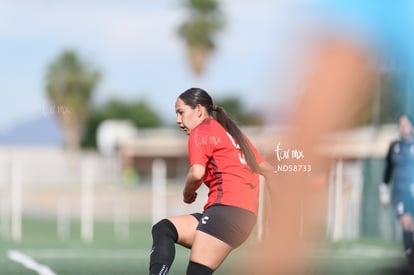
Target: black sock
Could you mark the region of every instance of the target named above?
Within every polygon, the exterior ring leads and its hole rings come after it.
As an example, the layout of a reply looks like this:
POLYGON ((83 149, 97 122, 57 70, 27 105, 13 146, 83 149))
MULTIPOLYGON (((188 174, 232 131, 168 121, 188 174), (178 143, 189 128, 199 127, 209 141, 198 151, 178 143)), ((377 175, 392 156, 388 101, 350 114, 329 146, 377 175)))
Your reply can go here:
POLYGON ((213 274, 214 271, 208 267, 204 265, 194 262, 190 261, 188 266, 187 269, 186 275, 209 275, 213 274))
POLYGON ((178 234, 176 229, 174 225, 168 219, 164 219, 159 222, 152 227, 153 244, 150 259, 150 275, 164 275, 168 274, 168 272, 173 262, 175 255, 175 244, 178 239, 178 234))
POLYGON ((164 275, 168 274, 169 269, 167 265, 163 264, 155 263, 150 265, 150 274, 148 275, 164 275))

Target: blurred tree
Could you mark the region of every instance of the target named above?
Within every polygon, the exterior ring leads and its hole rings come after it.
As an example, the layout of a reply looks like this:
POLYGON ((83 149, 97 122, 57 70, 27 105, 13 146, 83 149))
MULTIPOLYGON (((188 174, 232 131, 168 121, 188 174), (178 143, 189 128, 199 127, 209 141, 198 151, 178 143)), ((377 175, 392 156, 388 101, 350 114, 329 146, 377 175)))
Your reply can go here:
POLYGON ((225 97, 227 98, 217 99, 216 104, 224 108, 231 118, 236 121, 238 125, 242 126, 253 125, 263 125, 264 121, 263 117, 258 113, 250 111, 249 112, 239 98, 235 97, 225 97))
POLYGON ((210 55, 215 49, 216 47, 214 39, 214 35, 224 27, 224 22, 222 13, 221 13, 218 1, 214 0, 184 0, 184 4, 189 12, 189 18, 179 26, 178 31, 179 36, 185 41, 187 48, 189 61, 192 69, 198 76, 202 74, 205 68, 207 60, 210 55))
POLYGON ((412 111, 406 103, 410 104, 409 95, 407 92, 408 87, 403 86, 393 78, 388 75, 384 75, 380 80, 378 89, 379 95, 379 103, 380 107, 378 112, 379 112, 379 124, 390 123, 397 123, 399 116, 405 113, 412 115, 412 111))
POLYGON ((88 67, 85 63, 81 61, 77 54, 71 50, 66 50, 59 55, 48 67, 46 79, 46 86, 47 96, 53 109, 53 112, 57 117, 62 126, 64 133, 64 144, 66 149, 73 151, 79 150, 80 144, 81 136, 88 114, 93 92, 100 78, 100 73, 88 67))
POLYGON ((82 147, 96 148, 96 134, 99 124, 106 119, 127 119, 133 121, 136 127, 140 128, 151 127, 157 127, 162 125, 162 121, 158 114, 150 106, 145 100, 125 101, 117 99, 112 99, 107 102, 101 107, 92 109, 89 117, 86 123, 86 129, 82 141, 82 147))

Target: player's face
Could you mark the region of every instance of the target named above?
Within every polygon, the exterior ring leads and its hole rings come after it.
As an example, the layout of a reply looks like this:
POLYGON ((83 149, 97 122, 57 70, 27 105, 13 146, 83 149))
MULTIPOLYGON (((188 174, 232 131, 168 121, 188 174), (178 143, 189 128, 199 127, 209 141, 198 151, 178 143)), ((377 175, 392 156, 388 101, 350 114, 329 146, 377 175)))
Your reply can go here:
POLYGON ((413 127, 410 121, 407 117, 404 116, 400 118, 399 125, 399 131, 402 138, 406 140, 410 140, 412 137, 412 133, 413 127))
POLYGON ((184 131, 189 135, 192 129, 194 128, 201 122, 198 107, 194 108, 192 108, 188 105, 184 103, 183 99, 178 98, 175 105, 175 110, 177 115, 176 122, 179 126, 184 131))

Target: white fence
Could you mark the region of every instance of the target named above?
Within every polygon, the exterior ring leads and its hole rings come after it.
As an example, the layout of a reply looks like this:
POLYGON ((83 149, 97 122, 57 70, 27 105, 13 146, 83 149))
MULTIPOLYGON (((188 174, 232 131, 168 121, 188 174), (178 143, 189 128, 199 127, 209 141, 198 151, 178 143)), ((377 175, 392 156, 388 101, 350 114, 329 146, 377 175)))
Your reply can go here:
MULTIPOLYGON (((187 205, 182 202, 182 189, 185 179, 167 180, 165 176, 165 163, 159 160, 154 161, 152 183, 133 187, 123 185, 118 160, 105 158, 94 152, 88 152, 77 155, 69 155, 57 148, 0 148, 0 233, 3 238, 11 238, 16 241, 22 240, 21 218, 27 215, 57 217, 57 234, 62 238, 67 238, 70 234, 68 224, 71 219, 79 219, 81 223, 81 236, 86 241, 93 240, 94 220, 101 219, 113 221, 115 234, 122 238, 128 238, 128 226, 131 221, 140 219, 154 222, 164 217, 201 211, 208 191, 204 188, 200 190, 199 199, 195 204, 187 205)), ((329 187, 329 201, 327 209, 327 237, 334 241, 356 239, 360 237, 360 217, 363 183, 363 164, 361 160, 345 161, 339 160, 331 167, 329 187)), ((261 221, 259 216, 259 235, 261 230, 261 221)))
POLYGON ((93 152, 84 152, 76 154, 70 154, 58 148, 52 147, 18 147, 16 148, 10 147, 0 148, 0 186, 7 186, 10 182, 12 167, 15 166, 22 171, 22 183, 28 188, 42 186, 52 186, 50 187, 62 186, 79 183, 81 176, 81 167, 85 161, 90 161, 99 172, 96 176, 96 180, 103 183, 107 182, 111 182, 119 180, 119 168, 116 160, 103 157, 97 153, 93 152))
MULTIPOLYGON (((123 239, 128 238, 129 232, 128 226, 132 220, 139 220, 154 221, 169 216, 201 211, 205 201, 201 200, 192 205, 185 205, 182 201, 182 184, 166 179, 165 170, 165 163, 159 159, 154 161, 152 182, 157 184, 143 184, 139 186, 132 186, 124 184, 118 160, 106 158, 95 152, 83 152, 76 155, 70 155, 58 148, 2 148, 0 152, 0 233, 2 238, 10 238, 17 242, 22 239, 22 220, 23 216, 46 217, 55 217, 57 221, 57 235, 62 238, 67 238, 71 235, 69 223, 74 219, 79 220, 81 224, 81 236, 84 241, 93 241, 94 223, 97 220, 114 221, 114 234, 123 239)), ((207 190, 201 189, 200 198, 207 197, 207 190)))
POLYGON ((362 161, 347 161, 339 160, 331 166, 329 187, 329 197, 327 230, 327 234, 331 240, 336 241, 345 239, 349 240, 356 239, 360 236, 360 229, 359 225, 360 221, 360 214, 363 185, 363 180, 362 161))

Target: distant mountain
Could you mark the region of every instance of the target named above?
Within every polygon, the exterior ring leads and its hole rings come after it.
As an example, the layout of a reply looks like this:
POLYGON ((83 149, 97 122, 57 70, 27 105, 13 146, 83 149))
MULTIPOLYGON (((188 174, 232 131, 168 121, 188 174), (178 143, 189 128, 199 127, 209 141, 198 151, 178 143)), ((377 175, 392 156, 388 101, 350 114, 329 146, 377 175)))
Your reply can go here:
POLYGON ((23 122, 17 124, 13 127, 4 132, 0 132, 0 145, 38 145, 57 146, 61 146, 63 142, 63 137, 61 128, 56 118, 52 115, 39 115, 39 116, 31 118, 23 122))

